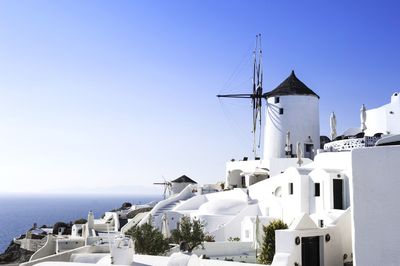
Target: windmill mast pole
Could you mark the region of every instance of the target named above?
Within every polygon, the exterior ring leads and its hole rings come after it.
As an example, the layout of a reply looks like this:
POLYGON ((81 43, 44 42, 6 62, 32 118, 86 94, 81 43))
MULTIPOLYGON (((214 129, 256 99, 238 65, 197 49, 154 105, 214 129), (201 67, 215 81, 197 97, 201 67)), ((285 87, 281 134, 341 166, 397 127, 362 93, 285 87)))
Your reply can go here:
POLYGON ((217 95, 217 97, 222 98, 246 98, 251 99, 252 104, 253 118, 252 130, 253 138, 253 145, 252 150, 254 154, 255 159, 257 158, 258 148, 260 148, 261 140, 261 135, 262 129, 261 127, 262 123, 261 119, 262 107, 262 98, 266 98, 263 92, 262 82, 263 78, 262 61, 261 38, 261 33, 256 35, 255 47, 253 53, 253 66, 252 89, 252 93, 246 94, 245 93, 239 94, 229 94, 217 95), (257 139, 257 127, 259 125, 259 136, 257 139))
MULTIPOLYGON (((256 105, 257 99, 254 97, 253 99, 252 97, 253 117, 253 127, 252 131, 253 135, 253 149, 254 157, 257 157, 256 136, 256 127, 257 119, 256 114, 257 110, 256 109, 256 105)), ((257 80, 256 82, 257 62, 257 55, 258 35, 256 35, 256 39, 255 46, 253 53, 253 61, 254 59, 253 66, 253 96, 254 94, 255 96, 257 87, 256 86, 257 80)))
MULTIPOLYGON (((263 72, 262 57, 262 53, 261 38, 261 34, 259 34, 259 63, 260 75, 260 79, 259 86, 261 90, 261 94, 262 94, 263 82, 263 72)), ((262 127, 261 129, 262 123, 262 108, 261 110, 262 102, 262 98, 258 98, 259 102, 259 123, 260 129, 259 127, 260 132, 259 136, 258 147, 259 149, 261 146, 261 137, 262 127)))

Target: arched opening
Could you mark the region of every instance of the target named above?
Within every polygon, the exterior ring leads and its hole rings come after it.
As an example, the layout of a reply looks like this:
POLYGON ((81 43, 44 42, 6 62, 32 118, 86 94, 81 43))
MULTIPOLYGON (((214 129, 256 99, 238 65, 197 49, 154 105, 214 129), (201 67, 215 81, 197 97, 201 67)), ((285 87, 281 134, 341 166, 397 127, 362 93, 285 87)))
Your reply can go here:
POLYGON ((228 174, 228 187, 237 188, 242 188, 243 186, 243 179, 245 178, 243 174, 242 176, 243 171, 239 169, 234 169, 236 170, 231 170, 228 174))

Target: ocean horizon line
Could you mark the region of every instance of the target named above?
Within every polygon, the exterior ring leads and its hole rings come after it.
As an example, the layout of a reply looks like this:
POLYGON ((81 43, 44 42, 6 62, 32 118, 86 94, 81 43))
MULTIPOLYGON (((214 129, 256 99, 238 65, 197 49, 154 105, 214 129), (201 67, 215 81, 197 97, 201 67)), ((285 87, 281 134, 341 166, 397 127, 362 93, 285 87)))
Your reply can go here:
POLYGON ((91 192, 85 193, 81 192, 69 193, 68 192, 64 193, 53 193, 49 192, 43 193, 35 193, 13 192, 5 192, 7 193, 0 192, 0 198, 14 198, 12 197, 20 198, 64 198, 75 197, 86 198, 84 197, 90 198, 94 197, 111 198, 122 198, 126 197, 133 198, 157 198, 161 199, 163 195, 157 194, 148 194, 126 193, 101 193, 91 192))

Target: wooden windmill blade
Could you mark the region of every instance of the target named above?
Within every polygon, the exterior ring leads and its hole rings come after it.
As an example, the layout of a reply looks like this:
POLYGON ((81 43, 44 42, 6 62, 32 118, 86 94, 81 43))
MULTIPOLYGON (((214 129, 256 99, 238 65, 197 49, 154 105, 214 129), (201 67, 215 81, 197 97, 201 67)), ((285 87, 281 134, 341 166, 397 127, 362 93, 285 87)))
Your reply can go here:
POLYGON ((164 187, 163 194, 163 198, 166 199, 166 194, 168 190, 168 192, 169 196, 171 192, 171 189, 172 183, 168 181, 164 178, 164 177, 163 175, 164 182, 155 182, 152 184, 157 185, 163 185, 164 187))
POLYGON ((254 156, 257 157, 257 150, 261 145, 262 116, 262 98, 266 98, 263 92, 263 70, 262 61, 261 38, 261 34, 257 34, 256 39, 255 48, 253 52, 254 57, 253 62, 252 94, 229 94, 217 95, 217 97, 222 98, 238 98, 251 99, 252 105, 252 113, 253 119, 252 123, 253 143, 253 148, 254 156), (259 127, 258 137, 257 139, 257 128, 259 127))

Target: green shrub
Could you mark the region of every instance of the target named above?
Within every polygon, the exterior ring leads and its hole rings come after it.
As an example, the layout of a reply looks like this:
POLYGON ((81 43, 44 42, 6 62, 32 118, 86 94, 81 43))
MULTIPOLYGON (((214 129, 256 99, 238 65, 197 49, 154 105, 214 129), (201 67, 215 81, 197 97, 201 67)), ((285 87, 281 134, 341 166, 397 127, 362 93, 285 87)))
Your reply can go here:
POLYGON ((258 262, 261 264, 271 264, 274 256, 275 254, 275 230, 286 229, 288 228, 287 224, 286 224, 281 220, 276 220, 271 222, 268 226, 263 226, 264 235, 261 250, 260 257, 259 255, 258 262))
POLYGON ((204 242, 215 242, 215 237, 213 235, 207 234, 206 234, 204 238, 204 242))
POLYGON ((121 208, 126 209, 130 208, 132 205, 130 202, 124 202, 121 207, 121 208))
POLYGON ((135 246, 135 252, 140 254, 155 255, 163 255, 169 249, 169 245, 168 240, 164 240, 162 233, 151 225, 146 223, 141 226, 136 226, 130 229, 126 234, 131 236, 135 243, 134 248, 135 246))
POLYGON ((66 235, 72 234, 71 233, 71 224, 69 224, 62 222, 58 222, 54 224, 53 229, 53 234, 58 234, 59 228, 65 228, 64 232, 61 234, 66 235))
POLYGON ((87 220, 83 218, 81 218, 79 219, 75 221, 74 220, 74 224, 86 224, 87 222, 87 220))
POLYGON ((183 216, 180 222, 179 228, 171 231, 171 241, 177 244, 183 241, 187 243, 188 251, 191 252, 195 248, 199 246, 203 246, 203 242, 205 242, 206 236, 204 229, 205 225, 198 220, 192 220, 187 216, 183 216))

